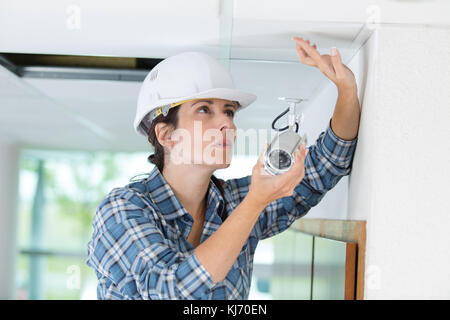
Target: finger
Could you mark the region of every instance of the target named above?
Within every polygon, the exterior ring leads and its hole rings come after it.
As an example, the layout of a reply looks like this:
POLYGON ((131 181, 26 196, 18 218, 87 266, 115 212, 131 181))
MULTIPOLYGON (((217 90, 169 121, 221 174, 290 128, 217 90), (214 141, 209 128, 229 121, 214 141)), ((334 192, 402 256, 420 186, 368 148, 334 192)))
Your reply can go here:
POLYGON ((302 150, 302 146, 304 147, 305 151, 305 156, 308 154, 309 150, 310 149, 306 147, 306 143, 304 142, 302 143, 300 143, 297 148, 297 150, 301 151, 302 150))
POLYGON ((300 147, 299 145, 300 150, 297 149, 293 154, 294 158, 294 163, 290 169, 286 172, 279 176, 280 177, 285 181, 290 181, 293 179, 297 180, 296 178, 299 176, 303 175, 303 168, 306 150, 302 147, 303 145, 302 143, 300 147))
POLYGON ((305 161, 306 155, 308 151, 309 150, 304 147, 303 146, 302 150, 297 152, 297 156, 296 161, 293 166, 294 180, 294 187, 300 183, 303 179, 305 175, 305 161))
POLYGON ((260 153, 257 163, 258 166, 264 166, 264 155, 268 147, 268 143, 266 141, 260 153))
POLYGON ((317 49, 312 47, 308 42, 300 37, 295 37, 296 40, 301 46, 305 51, 308 56, 312 58, 319 67, 321 69, 326 71, 330 69, 329 68, 328 65, 324 62, 320 54, 317 50, 317 49))
MULTIPOLYGON (((299 37, 292 37, 292 40, 296 41, 296 48, 298 52, 299 57, 301 62, 312 66, 316 66, 317 65, 315 61, 310 57, 308 55, 306 51, 302 48, 301 43, 298 42, 297 39, 302 39, 303 41, 303 38, 299 37)), ((315 44, 311 47, 313 47, 317 50, 317 46, 315 44)), ((306 40, 307 43, 310 44, 310 40, 306 40)))
POLYGON ((337 77, 338 77, 343 74, 343 68, 344 68, 342 63, 341 56, 339 51, 336 47, 332 47, 331 50, 331 60, 337 77))
MULTIPOLYGON (((328 63, 328 61, 317 51, 317 47, 312 47, 314 46, 309 45, 308 40, 305 40, 300 37, 298 41, 308 57, 312 60, 314 65, 318 67, 320 71, 333 81, 335 81, 335 73, 332 62, 328 63)), ((325 55, 328 56, 330 55, 325 55)))
POLYGON ((302 143, 299 147, 297 151, 295 153, 295 161, 291 169, 292 170, 294 175, 299 175, 303 174, 304 165, 307 152, 307 150, 304 144, 302 143))
POLYGON ((299 56, 300 60, 306 60, 307 56, 306 52, 297 44, 296 45, 296 49, 299 56))
POLYGON ((305 49, 302 49, 300 45, 296 44, 296 49, 300 62, 311 66, 315 66, 316 65, 314 61, 314 60, 311 59, 304 50, 305 49))
POLYGON ((261 151, 260 155, 256 164, 255 167, 259 175, 264 176, 270 175, 265 169, 264 161, 264 157, 266 152, 269 145, 266 141, 261 151))

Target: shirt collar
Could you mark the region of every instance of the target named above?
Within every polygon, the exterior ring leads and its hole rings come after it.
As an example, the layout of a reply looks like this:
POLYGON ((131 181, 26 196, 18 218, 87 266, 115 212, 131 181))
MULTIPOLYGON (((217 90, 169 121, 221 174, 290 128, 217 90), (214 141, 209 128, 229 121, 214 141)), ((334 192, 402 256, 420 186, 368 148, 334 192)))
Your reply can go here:
MULTIPOLYGON (((163 214, 166 219, 175 219, 184 215, 188 213, 187 212, 178 199, 158 168, 155 166, 146 179, 147 189, 149 193, 149 196, 163 214)), ((216 210, 218 206, 222 210, 224 200, 218 188, 210 178, 210 181, 207 193, 207 211, 211 208, 216 210)))

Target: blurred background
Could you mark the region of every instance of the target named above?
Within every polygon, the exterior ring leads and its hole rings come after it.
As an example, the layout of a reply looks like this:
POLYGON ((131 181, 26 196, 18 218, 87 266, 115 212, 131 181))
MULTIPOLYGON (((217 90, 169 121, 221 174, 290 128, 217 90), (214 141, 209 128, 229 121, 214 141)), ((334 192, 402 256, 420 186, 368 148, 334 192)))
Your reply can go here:
MULTIPOLYGON (((410 110, 415 110, 410 98, 423 105, 425 100, 438 106, 428 119, 419 112, 414 120, 436 124, 449 114, 443 104, 448 102, 448 94, 441 81, 424 93, 428 99, 414 99, 419 84, 410 79, 422 76, 421 89, 432 77, 448 71, 449 39, 449 2, 442 0, 377 0, 320 1, 266 0, 165 0, 113 2, 109 1, 50 1, 0 0, 0 299, 96 299, 96 279, 94 271, 86 266, 87 243, 92 233, 92 220, 99 203, 112 188, 124 185, 153 169, 147 158, 153 151, 149 143, 135 133, 132 127, 140 84, 152 67, 168 56, 190 50, 202 51, 219 59, 231 73, 236 87, 258 95, 255 103, 237 114, 235 122, 238 128, 262 130, 264 136, 269 136, 272 120, 288 106, 277 98, 284 96, 309 99, 300 105, 305 115, 304 131, 310 146, 327 127, 336 103, 337 89, 318 69, 300 64, 291 37, 301 36, 316 44, 321 54, 329 54, 332 46, 338 47, 345 64, 351 68, 357 78, 360 100, 363 109, 355 180, 351 183, 345 176, 305 218, 310 219, 365 220, 373 222, 368 239, 369 250, 386 237, 386 223, 398 231, 407 216, 407 212, 388 222, 381 220, 386 208, 376 208, 383 194, 373 195, 374 190, 386 190, 378 179, 388 166, 373 155, 375 146, 386 145, 399 129, 404 139, 431 141, 424 128, 412 133, 394 114, 405 104, 410 110), (425 54, 432 58, 421 70, 413 64, 424 59, 402 59, 412 52, 418 54, 426 43, 425 54), (382 89, 384 84, 402 96, 395 100, 381 100, 395 93, 382 89)), ((311 236, 289 230, 279 235, 260 242, 256 252, 250 299, 309 299, 313 297, 311 260, 314 256, 311 236)), ((236 151, 230 168, 217 171, 216 176, 226 179, 250 175, 260 148, 236 151)), ((341 270, 333 276, 337 282, 316 291, 317 297, 339 299, 344 297, 331 288, 342 286, 342 252, 332 243, 324 243, 327 264, 341 270)), ((366 282, 366 297, 387 297, 391 294, 419 294, 420 290, 392 289, 389 281, 402 273, 400 266, 393 275, 374 282, 366 282)), ((395 253, 386 244, 367 252, 366 263, 378 270, 392 270, 386 261, 400 265, 395 253)), ((432 136, 449 137, 444 125, 436 125, 442 131, 432 136)), ((262 146, 264 142, 254 135, 254 145, 262 146)), ((448 292, 443 288, 435 293, 444 297, 448 292)), ((408 236, 399 234, 398 240, 408 236)))

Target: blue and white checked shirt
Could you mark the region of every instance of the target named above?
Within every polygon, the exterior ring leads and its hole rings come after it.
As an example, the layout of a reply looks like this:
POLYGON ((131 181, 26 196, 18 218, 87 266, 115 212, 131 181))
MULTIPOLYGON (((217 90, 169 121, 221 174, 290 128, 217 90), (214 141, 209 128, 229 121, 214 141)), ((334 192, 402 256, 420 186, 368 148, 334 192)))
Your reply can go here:
MULTIPOLYGON (((303 216, 324 197, 325 193, 334 187, 342 177, 350 173, 357 137, 350 141, 343 140, 337 137, 331 129, 331 118, 327 129, 319 135, 315 145, 310 146, 305 162, 305 177, 295 189, 293 196, 281 198, 269 204, 261 213, 238 257, 224 280, 213 285, 212 277, 196 257, 193 246, 187 241, 193 222, 192 218, 180 203, 156 166, 147 177, 130 183, 123 187, 112 189, 98 207, 93 222, 94 232, 88 244, 88 256, 86 263, 95 270, 98 280, 97 295, 98 299, 248 299, 253 265, 253 257, 259 240, 273 236, 285 230, 297 219, 303 216)), ((201 242, 203 242, 219 228, 222 222, 219 215, 226 201, 226 212, 229 216, 247 194, 251 180, 251 175, 243 178, 226 180, 224 184, 224 199, 215 185, 211 180, 207 194, 207 208, 201 242)))

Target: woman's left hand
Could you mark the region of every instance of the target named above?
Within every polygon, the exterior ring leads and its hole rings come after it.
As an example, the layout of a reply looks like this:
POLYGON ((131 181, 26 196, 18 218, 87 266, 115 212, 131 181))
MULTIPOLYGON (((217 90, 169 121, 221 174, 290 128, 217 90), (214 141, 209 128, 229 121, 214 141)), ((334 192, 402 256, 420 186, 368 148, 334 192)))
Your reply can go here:
POLYGON ((340 52, 336 49, 336 55, 320 54, 317 49, 316 44, 311 46, 309 40, 305 40, 301 37, 294 37, 292 38, 296 43, 296 49, 300 62, 307 65, 316 67, 326 76, 335 83, 338 89, 343 90, 356 90, 356 81, 353 72, 346 66, 342 62, 340 52))

